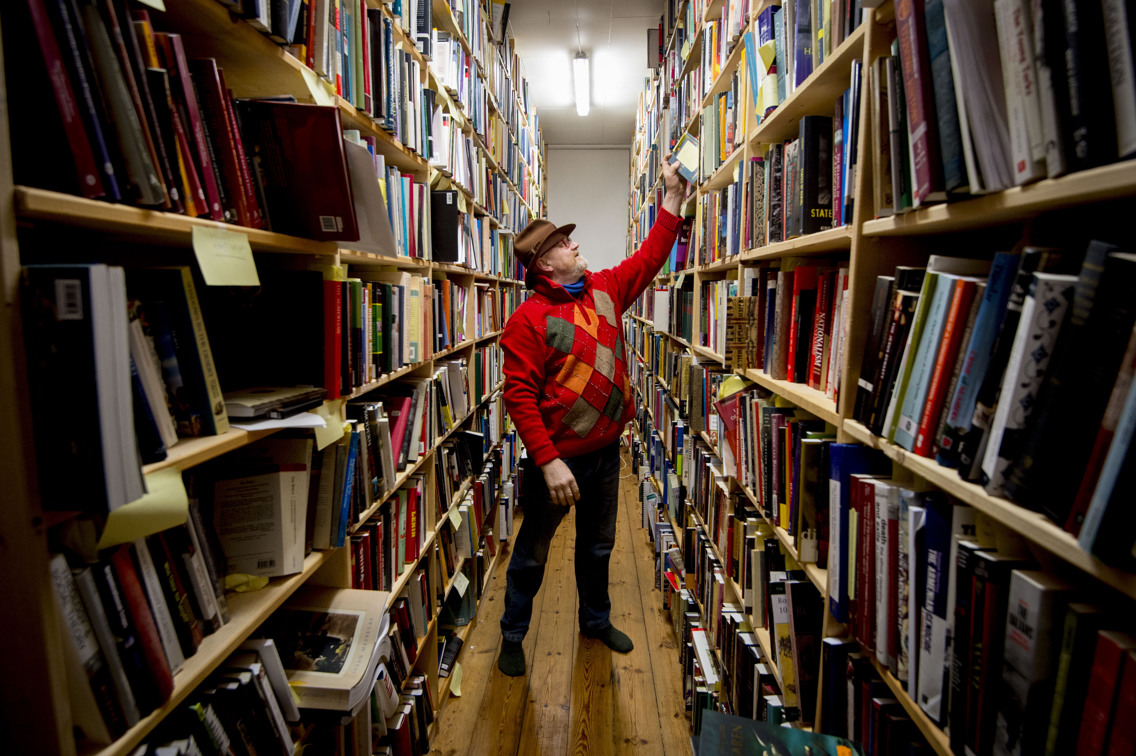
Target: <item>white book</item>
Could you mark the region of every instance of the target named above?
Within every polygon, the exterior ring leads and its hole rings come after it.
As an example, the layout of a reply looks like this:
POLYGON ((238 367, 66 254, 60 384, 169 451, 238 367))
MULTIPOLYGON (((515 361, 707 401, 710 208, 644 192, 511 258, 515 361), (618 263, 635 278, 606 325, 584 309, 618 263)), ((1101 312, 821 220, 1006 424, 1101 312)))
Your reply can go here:
POLYGON ((905 560, 901 567, 899 602, 897 617, 900 627, 900 647, 897 651, 897 678, 905 683, 918 680, 919 634, 919 609, 923 597, 918 595, 916 577, 918 570, 919 555, 917 545, 924 524, 925 510, 923 506, 912 504, 907 491, 900 491, 900 537, 905 539, 906 546, 903 556, 905 560))
POLYGON ((1136 77, 1136 70, 1133 59, 1133 42, 1128 33, 1130 20, 1127 15, 1132 9, 1131 4, 1120 0, 1102 0, 1104 19, 1105 40, 1107 45, 1118 145, 1118 157, 1123 158, 1136 152, 1136 77))
POLYGON ((1043 137, 1045 150, 1044 154, 1046 171, 1049 178, 1055 178, 1067 172, 1067 163, 1064 151, 1064 143, 1056 99, 1053 87, 1053 72, 1047 61, 1045 42, 1043 7, 1043 0, 1029 0, 1029 12, 1032 25, 1033 39, 1033 49, 1043 137))
POLYGON ((882 666, 889 666, 895 659, 895 649, 890 647, 891 628, 895 610, 895 596, 890 592, 891 576, 889 553, 891 534, 889 530, 889 521, 895 521, 898 516, 899 494, 897 486, 879 479, 875 484, 875 502, 874 506, 875 526, 875 540, 874 549, 876 606, 875 610, 876 628, 875 633, 876 659, 882 666))
POLYGON ((655 289, 654 294, 653 308, 654 316, 653 324, 655 330, 661 332, 665 333, 669 332, 670 312, 670 291, 667 289, 655 289))
POLYGON ((1015 184, 1020 185, 1045 177, 1045 149, 1042 130, 1036 71, 1034 66, 1033 37, 1024 0, 995 0, 994 6, 1002 68, 1010 138, 1011 160, 1015 184))
POLYGON ((227 560, 229 572, 272 577, 293 574, 303 571, 306 515, 312 448, 312 440, 269 437, 233 453, 230 467, 223 468, 214 484, 214 524, 227 560))
POLYGON ((258 655, 260 662, 263 666, 275 697, 285 719, 290 722, 298 722, 300 718, 300 713, 288 684, 287 676, 283 667, 275 641, 271 638, 258 638, 245 640, 240 646, 242 650, 254 652, 258 655))
POLYGON ((171 615, 163 593, 161 584, 148 547, 144 539, 139 538, 133 542, 134 549, 138 562, 140 578, 161 640, 164 652, 173 675, 184 667, 185 660, 171 615))
POLYGON ((114 693, 123 711, 128 728, 133 727, 140 720, 140 714, 107 617, 91 569, 102 569, 101 566, 87 566, 82 569, 72 573, 76 589, 85 607, 90 624, 110 670, 114 693))
POLYGON ((1017 456, 1018 438, 1024 430, 1045 377, 1049 360, 1056 346, 1065 318, 1065 313, 1072 302, 1077 276, 1035 272, 1024 303, 1003 380, 982 464, 986 492, 994 496, 1002 496, 1005 474, 1017 456))

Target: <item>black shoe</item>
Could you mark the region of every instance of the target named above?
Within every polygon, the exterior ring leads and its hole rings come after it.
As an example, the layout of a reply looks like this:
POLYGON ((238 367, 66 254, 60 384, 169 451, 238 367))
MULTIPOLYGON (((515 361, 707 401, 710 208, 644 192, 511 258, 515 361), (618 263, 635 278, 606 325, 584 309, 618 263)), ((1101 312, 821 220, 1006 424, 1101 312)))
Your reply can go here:
POLYGON ((502 639, 501 647, 497 663, 499 669, 506 675, 513 677, 519 677, 525 674, 526 668, 524 654, 521 641, 510 641, 502 639))
POLYGON ((618 653, 626 654, 633 650, 633 644, 631 640, 627 635, 610 625, 602 630, 594 633, 583 631, 585 637, 597 639, 604 643, 610 649, 618 653))

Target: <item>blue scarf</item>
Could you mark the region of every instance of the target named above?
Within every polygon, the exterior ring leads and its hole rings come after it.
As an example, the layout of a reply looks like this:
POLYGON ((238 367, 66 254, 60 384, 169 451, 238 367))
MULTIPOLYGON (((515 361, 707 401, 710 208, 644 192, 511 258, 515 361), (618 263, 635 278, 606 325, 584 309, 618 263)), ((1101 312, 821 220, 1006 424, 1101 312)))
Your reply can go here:
POLYGON ((567 290, 573 297, 578 297, 583 290, 585 285, 585 278, 581 277, 579 280, 571 284, 564 284, 563 288, 567 290))

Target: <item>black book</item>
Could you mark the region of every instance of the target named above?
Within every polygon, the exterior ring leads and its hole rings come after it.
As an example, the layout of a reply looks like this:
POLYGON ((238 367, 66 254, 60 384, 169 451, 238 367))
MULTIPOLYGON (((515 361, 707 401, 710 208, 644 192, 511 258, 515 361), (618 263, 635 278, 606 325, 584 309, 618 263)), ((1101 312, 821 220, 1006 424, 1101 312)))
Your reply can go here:
POLYGON ((1117 248, 1095 240, 1089 246, 1065 327, 1040 389, 1021 453, 1008 472, 1005 491, 1011 500, 1041 511, 1060 525, 1064 525, 1088 459, 1136 317, 1136 254, 1109 254, 1117 248))
MULTIPOLYGON (((217 286, 205 287, 202 291, 204 302, 203 312, 222 388, 226 392, 261 386, 324 386, 324 347, 324 279, 319 271, 281 270, 269 267, 259 271, 260 287, 217 286)), ((138 294, 145 295, 146 289, 140 289, 138 294)))
POLYGON ((871 410, 868 416, 868 426, 874 434, 881 435, 899 367, 920 296, 918 292, 900 290, 897 285, 896 298, 891 310, 887 333, 873 386, 874 390, 871 410))
POLYGON ((984 550, 976 542, 961 540, 958 544, 956 560, 955 606, 947 609, 954 612, 954 627, 951 652, 949 713, 951 750, 960 755, 964 750, 965 723, 968 709, 969 687, 969 672, 967 668, 971 648, 972 594, 972 581, 977 552, 984 550))
POLYGON ((91 576, 115 643, 115 648, 130 686, 139 715, 146 716, 164 701, 148 669, 140 640, 136 633, 127 610, 120 586, 109 561, 105 560, 90 566, 91 576))
POLYGON ((132 355, 130 361, 132 401, 134 420, 134 428, 140 459, 143 464, 150 464, 165 460, 167 456, 167 448, 161 437, 154 414, 143 389, 134 358, 132 355))
POLYGON ((1058 251, 1039 248, 1026 248, 1022 253, 1018 269, 986 371, 983 381, 978 391, 971 429, 958 441, 959 477, 969 481, 977 480, 981 473, 981 463, 988 434, 1000 392, 1002 380, 1012 349, 1022 309, 1034 272, 1055 272, 1062 257, 1058 251))
POLYGON ((848 703, 846 679, 848 662, 851 654, 858 652, 860 648, 858 642, 846 637, 823 638, 821 652, 822 673, 824 682, 822 694, 821 721, 817 724, 816 731, 825 734, 844 737, 848 727, 848 703))
POLYGON ((799 126, 799 137, 800 185, 798 193, 801 198, 796 233, 802 235, 814 233, 831 228, 833 224, 832 147, 832 118, 825 116, 807 115, 801 118, 799 126))
POLYGON ((163 533, 159 533, 145 539, 162 588, 162 592, 168 608, 183 655, 187 659, 195 653, 203 638, 203 630, 193 610, 189 597, 189 587, 183 583, 182 569, 173 558, 169 550, 163 533))
POLYGON ((444 678, 449 677, 457 658, 463 645, 463 640, 454 633, 446 637, 445 644, 439 660, 439 677, 444 678))
POLYGON ((877 276, 871 311, 871 326, 862 356, 861 366, 853 415, 855 419, 862 423, 866 423, 866 413, 869 406, 874 385, 872 381, 880 358, 880 348, 882 344, 888 319, 889 305, 894 299, 895 276, 877 276))
POLYGON ((767 216, 769 225, 768 244, 784 241, 783 215, 784 209, 784 200, 782 188, 785 150, 783 143, 770 144, 768 170, 770 175, 769 184, 768 209, 767 216))
POLYGON ((1064 34, 1063 55, 1067 80, 1067 102, 1058 104, 1057 109, 1067 113, 1071 149, 1067 153, 1067 163, 1071 171, 1083 170, 1112 162, 1117 158, 1117 139, 1113 101, 1108 92, 1110 77, 1102 7, 1100 3, 1062 2, 1060 13, 1043 13, 1044 23, 1059 25, 1064 34))
POLYGON ((431 229, 433 248, 433 261, 445 263, 458 263, 461 250, 458 246, 459 233, 461 225, 458 209, 458 192, 453 190, 431 192, 431 229))

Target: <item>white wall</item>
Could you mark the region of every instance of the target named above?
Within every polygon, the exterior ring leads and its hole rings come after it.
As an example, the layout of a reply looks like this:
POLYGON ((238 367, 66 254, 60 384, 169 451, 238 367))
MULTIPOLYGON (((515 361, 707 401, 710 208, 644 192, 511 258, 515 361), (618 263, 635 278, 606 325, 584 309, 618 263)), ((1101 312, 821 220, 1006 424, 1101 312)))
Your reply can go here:
POLYGON ((580 244, 582 255, 587 258, 590 270, 596 271, 614 266, 624 259, 626 249, 629 190, 629 149, 567 148, 549 145, 548 150, 548 219, 558 225, 577 223, 571 239, 580 244))

